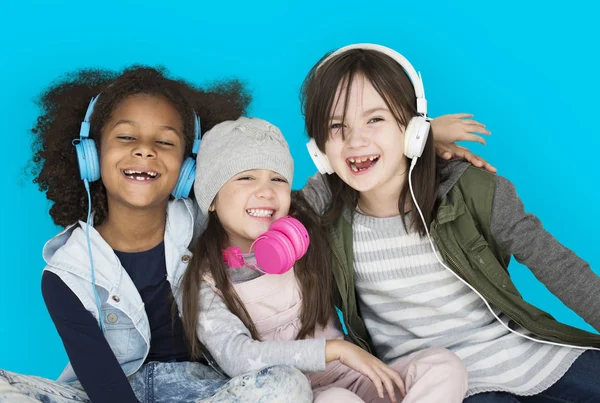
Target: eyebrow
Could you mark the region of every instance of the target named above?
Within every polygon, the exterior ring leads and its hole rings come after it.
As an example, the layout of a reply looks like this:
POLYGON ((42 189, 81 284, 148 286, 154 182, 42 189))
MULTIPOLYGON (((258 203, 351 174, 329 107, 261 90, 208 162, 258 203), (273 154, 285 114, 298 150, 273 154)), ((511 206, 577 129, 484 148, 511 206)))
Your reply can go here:
MULTIPOLYGON (((378 107, 371 108, 367 110, 363 113, 363 116, 366 116, 374 113, 375 112, 381 111, 386 112, 390 112, 388 108, 386 107, 380 106, 376 106, 378 107)), ((332 116, 331 120, 343 120, 341 116, 337 115, 333 115, 335 116, 332 116)))
MULTIPOLYGON (((121 124, 127 124, 135 126, 139 126, 139 125, 136 121, 122 119, 117 122, 113 125, 113 128, 121 124)), ((174 127, 166 125, 164 125, 159 126, 159 127, 165 130, 172 131, 176 134, 179 135, 179 133, 174 127)))

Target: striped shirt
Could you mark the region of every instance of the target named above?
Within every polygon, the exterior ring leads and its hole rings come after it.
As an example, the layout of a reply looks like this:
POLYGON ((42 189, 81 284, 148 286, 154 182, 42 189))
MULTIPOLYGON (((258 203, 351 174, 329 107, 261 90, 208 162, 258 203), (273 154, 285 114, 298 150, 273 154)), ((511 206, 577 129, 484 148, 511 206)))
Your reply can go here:
MULTIPOLYGON (((446 347, 462 359, 469 373, 469 390, 467 396, 487 391, 504 391, 519 395, 535 395, 546 389, 562 377, 583 350, 548 345, 529 340, 509 332, 495 318, 478 295, 460 281, 447 269, 438 262, 426 237, 405 231, 400 217, 378 218, 355 212, 353 230, 355 278, 360 310, 375 347, 377 356, 388 363, 413 352, 429 347, 446 347)), ((525 329, 517 329, 523 334, 525 329)), ((502 314, 501 319, 508 321, 502 314)))

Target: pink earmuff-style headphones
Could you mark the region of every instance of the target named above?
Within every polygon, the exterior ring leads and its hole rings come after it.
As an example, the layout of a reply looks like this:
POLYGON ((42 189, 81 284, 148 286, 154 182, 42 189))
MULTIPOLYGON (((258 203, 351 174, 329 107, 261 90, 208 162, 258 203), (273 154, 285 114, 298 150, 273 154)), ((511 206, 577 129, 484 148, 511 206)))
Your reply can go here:
MULTIPOLYGON (((268 231, 257 238, 250 247, 250 251, 254 250, 254 254, 258 266, 256 269, 266 274, 282 274, 290 270, 298 260, 304 256, 310 243, 308 232, 302 223, 293 217, 287 216, 279 219, 271 224, 268 231)), ((231 268, 239 268, 247 264, 257 266, 252 263, 246 262, 244 255, 239 247, 230 247, 222 251, 224 262, 231 268)))

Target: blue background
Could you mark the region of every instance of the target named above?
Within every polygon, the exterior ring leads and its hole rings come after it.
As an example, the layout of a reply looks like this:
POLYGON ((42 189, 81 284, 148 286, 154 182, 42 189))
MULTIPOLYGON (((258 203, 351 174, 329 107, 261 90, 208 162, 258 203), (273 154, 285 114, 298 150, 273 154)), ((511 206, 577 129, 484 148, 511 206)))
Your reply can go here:
MULTIPOLYGON (((132 63, 162 64, 174 75, 199 83, 236 76, 245 81, 255 97, 249 114, 269 120, 281 127, 291 146, 296 163, 295 188, 300 187, 315 170, 305 150, 303 124, 299 109, 299 88, 306 72, 326 52, 353 42, 373 42, 393 47, 402 53, 422 72, 431 115, 470 111, 493 132, 487 146, 471 147, 498 167, 501 174, 513 180, 528 210, 535 212, 554 235, 588 262, 600 274, 600 258, 597 252, 598 213, 596 203, 600 195, 595 161, 600 145, 597 126, 600 86, 597 70, 599 30, 596 18, 600 10, 597 2, 578 0, 563 2, 505 0, 501 2, 462 0, 451 3, 446 0, 338 2, 305 0, 301 2, 251 2, 145 1, 108 2, 26 1, 4 5, 0 21, 0 123, 3 135, 0 277, 0 368, 55 378, 68 361, 40 294, 43 243, 58 231, 47 214, 49 204, 25 172, 30 153, 30 129, 39 113, 32 101, 46 85, 64 73, 83 67, 121 68, 132 63)), ((592 329, 559 302, 523 266, 511 265, 511 269, 526 299, 549 310, 562 321, 588 329, 592 329)))

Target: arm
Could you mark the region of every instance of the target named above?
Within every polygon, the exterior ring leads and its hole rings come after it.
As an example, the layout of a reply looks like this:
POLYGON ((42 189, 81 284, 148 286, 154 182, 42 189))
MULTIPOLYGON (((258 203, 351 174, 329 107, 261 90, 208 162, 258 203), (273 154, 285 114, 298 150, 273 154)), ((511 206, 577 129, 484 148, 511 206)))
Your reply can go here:
POLYGON ((300 191, 301 195, 317 214, 322 215, 328 206, 332 198, 331 192, 327 183, 327 181, 324 175, 317 172, 313 177, 309 178, 307 183, 300 191))
POLYGON ((101 331, 96 320, 92 314, 86 310, 77 297, 65 283, 56 275, 50 272, 44 272, 42 279, 42 293, 49 313, 58 331, 77 377, 91 400, 95 402, 138 402, 129 382, 101 331))
POLYGON ((325 371, 325 363, 338 360, 343 364, 367 376, 374 382, 379 396, 383 398, 384 388, 392 397, 395 402, 394 386, 398 387, 402 397, 405 393, 403 380, 396 371, 356 345, 343 340, 326 340, 322 339, 298 340, 280 342, 266 341, 262 342, 252 339, 250 332, 237 317, 229 311, 222 299, 205 281, 201 288, 200 314, 197 332, 200 342, 206 347, 222 369, 231 377, 237 376, 249 371, 259 369, 268 365, 285 365, 292 366, 304 372, 325 371))
POLYGON ((503 177, 497 177, 491 222, 491 229, 492 235, 501 248, 507 253, 515 256, 518 261, 528 267, 536 277, 541 282, 564 303, 576 312, 587 322, 596 329, 600 331, 600 299, 597 294, 600 287, 600 277, 593 272, 588 263, 581 259, 572 251, 561 244, 549 233, 545 230, 537 217, 524 211, 524 206, 517 194, 514 185, 503 177))
POLYGON ((431 131, 434 137, 436 153, 441 157, 447 160, 454 158, 459 158, 464 159, 476 166, 487 170, 491 172, 497 172, 496 168, 466 148, 453 143, 460 141, 465 141, 478 142, 485 145, 485 140, 480 136, 474 133, 487 135, 491 134, 484 125, 472 119, 473 115, 471 114, 460 113, 440 116, 431 120, 431 131))
POLYGON ((268 365, 286 365, 295 367, 303 372, 313 372, 325 370, 325 339, 298 340, 282 342, 263 342, 254 340, 242 321, 229 310, 222 299, 207 283, 203 282, 200 293, 200 307, 197 334, 200 341, 206 347, 222 369, 232 378, 252 370, 259 369, 268 365))

